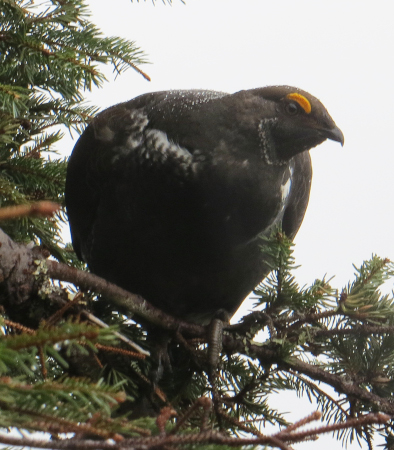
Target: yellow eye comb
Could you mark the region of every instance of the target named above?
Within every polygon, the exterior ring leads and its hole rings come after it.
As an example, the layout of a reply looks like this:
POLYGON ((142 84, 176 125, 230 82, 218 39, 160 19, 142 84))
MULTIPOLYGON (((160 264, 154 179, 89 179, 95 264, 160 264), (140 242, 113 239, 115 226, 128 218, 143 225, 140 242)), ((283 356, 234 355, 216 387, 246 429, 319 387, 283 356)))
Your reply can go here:
POLYGON ((304 96, 298 93, 291 93, 286 96, 287 100, 288 99, 296 101, 303 109, 308 115, 310 113, 312 108, 310 103, 308 99, 304 96))

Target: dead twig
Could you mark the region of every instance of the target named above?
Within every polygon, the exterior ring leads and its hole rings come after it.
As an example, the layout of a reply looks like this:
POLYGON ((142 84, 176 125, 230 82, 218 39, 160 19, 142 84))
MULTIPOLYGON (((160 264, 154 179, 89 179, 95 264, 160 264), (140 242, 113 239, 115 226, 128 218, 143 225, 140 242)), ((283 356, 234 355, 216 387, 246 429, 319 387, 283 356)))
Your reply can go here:
POLYGON ((50 217, 61 209, 61 205, 53 202, 47 201, 41 201, 35 203, 24 205, 20 205, 0 208, 0 221, 19 218, 28 216, 35 217, 50 217))

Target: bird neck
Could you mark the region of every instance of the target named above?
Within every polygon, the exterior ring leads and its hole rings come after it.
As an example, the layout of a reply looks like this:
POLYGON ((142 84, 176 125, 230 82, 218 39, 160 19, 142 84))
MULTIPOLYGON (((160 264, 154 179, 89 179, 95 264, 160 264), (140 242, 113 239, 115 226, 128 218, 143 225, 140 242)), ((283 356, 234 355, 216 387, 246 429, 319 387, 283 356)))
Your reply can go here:
POLYGON ((283 166, 288 164, 288 160, 281 158, 277 151, 277 147, 273 138, 272 130, 275 126, 277 122, 277 118, 266 118, 261 120, 258 126, 258 131, 261 154, 261 156, 266 164, 272 166, 283 166))

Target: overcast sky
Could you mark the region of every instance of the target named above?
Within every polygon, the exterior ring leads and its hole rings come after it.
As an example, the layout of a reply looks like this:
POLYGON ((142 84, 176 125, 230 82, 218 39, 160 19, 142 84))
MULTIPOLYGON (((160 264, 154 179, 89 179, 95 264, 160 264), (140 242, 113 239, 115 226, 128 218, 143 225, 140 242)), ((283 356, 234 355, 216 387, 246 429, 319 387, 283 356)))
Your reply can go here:
MULTIPOLYGON (((115 35, 135 41, 147 54, 152 64, 141 66, 153 79, 150 83, 130 70, 88 97, 95 104, 103 108, 147 92, 168 89, 201 88, 232 92, 269 85, 286 84, 304 89, 321 100, 345 135, 345 146, 328 141, 311 151, 314 174, 310 203, 302 226, 296 238, 296 261, 303 266, 295 272, 300 284, 311 283, 316 278, 335 275, 332 285, 340 289, 353 277, 352 263, 358 265, 373 254, 394 259, 394 242, 392 237, 394 152, 392 141, 394 126, 394 24, 394 5, 393 1, 299 0, 186 0, 186 5, 174 0, 172 8, 157 0, 155 8, 149 0, 145 3, 127 0, 91 0, 92 21, 107 35, 115 35)), ((330 448, 340 448, 340 444, 331 441, 330 448)))

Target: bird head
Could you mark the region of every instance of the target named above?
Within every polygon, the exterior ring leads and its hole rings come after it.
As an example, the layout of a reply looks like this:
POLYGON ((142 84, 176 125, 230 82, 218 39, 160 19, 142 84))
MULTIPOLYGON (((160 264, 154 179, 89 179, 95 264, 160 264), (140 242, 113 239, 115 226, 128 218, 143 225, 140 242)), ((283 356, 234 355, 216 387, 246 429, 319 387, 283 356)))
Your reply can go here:
POLYGON ((259 136, 267 162, 283 162, 287 161, 297 154, 315 147, 327 139, 337 141, 344 145, 344 136, 333 120, 324 106, 319 100, 303 90, 288 86, 271 86, 243 92, 249 96, 249 105, 253 105, 254 124, 258 126, 259 136))

